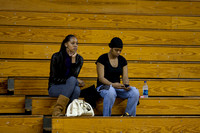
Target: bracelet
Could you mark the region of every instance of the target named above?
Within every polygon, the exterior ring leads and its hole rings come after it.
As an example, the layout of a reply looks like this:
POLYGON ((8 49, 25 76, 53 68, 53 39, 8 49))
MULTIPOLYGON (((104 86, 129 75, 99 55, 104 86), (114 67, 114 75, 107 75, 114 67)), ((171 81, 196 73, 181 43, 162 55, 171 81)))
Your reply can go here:
POLYGON ((129 84, 124 84, 126 88, 130 86, 129 84))

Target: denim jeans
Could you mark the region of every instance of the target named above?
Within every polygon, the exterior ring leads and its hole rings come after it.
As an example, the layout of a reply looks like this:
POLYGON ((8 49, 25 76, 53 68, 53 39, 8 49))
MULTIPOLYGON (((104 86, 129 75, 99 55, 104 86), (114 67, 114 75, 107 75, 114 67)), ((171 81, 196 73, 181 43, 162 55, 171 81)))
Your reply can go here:
POLYGON ((101 90, 99 91, 99 88, 102 86, 97 87, 97 91, 101 92, 100 93, 101 97, 103 97, 104 98, 103 103, 103 116, 111 116, 111 111, 116 98, 117 97, 124 99, 128 99, 127 104, 125 111, 126 112, 127 112, 132 116, 136 116, 136 108, 139 98, 139 92, 137 88, 133 87, 128 91, 127 91, 123 89, 116 89, 110 85, 110 86, 109 90, 101 90))
POLYGON ((49 96, 53 97, 57 97, 61 94, 69 98, 71 102, 72 101, 75 99, 79 99, 78 98, 80 94, 80 87, 78 86, 79 84, 76 78, 72 76, 67 79, 65 84, 53 85, 49 88, 49 96))

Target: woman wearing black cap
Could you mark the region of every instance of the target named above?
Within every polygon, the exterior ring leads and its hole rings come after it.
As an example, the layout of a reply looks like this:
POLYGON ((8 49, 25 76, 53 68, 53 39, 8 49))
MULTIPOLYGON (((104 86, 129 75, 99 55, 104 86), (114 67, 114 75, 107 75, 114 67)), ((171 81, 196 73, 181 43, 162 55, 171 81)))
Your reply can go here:
POLYGON ((109 53, 106 53, 100 56, 96 62, 97 66, 97 72, 98 76, 97 83, 97 90, 104 99, 103 104, 103 116, 111 116, 111 110, 117 96, 124 99, 128 99, 127 106, 124 115, 127 116, 135 116, 136 114, 136 108, 139 98, 139 92, 137 88, 129 86, 128 70, 127 63, 126 59, 122 56, 120 54, 122 50, 123 46, 123 43, 121 39, 117 37, 114 37, 109 44, 110 49, 109 53), (123 84, 120 83, 120 77, 122 74, 122 78, 123 84))

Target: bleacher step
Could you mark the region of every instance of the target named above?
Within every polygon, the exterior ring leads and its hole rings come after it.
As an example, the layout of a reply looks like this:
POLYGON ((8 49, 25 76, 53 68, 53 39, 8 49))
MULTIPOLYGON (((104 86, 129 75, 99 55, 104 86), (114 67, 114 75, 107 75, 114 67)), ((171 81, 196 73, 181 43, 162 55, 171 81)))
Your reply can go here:
POLYGON ((154 117, 150 117, 145 116, 147 117, 53 117, 52 120, 52 133, 67 133, 74 132, 72 133, 88 132, 92 133, 93 132, 115 132, 122 133, 127 132, 134 133, 149 132, 147 133, 162 132, 167 132, 165 133, 174 132, 180 132, 178 133, 185 132, 195 133, 200 132, 199 122, 200 124, 200 118, 199 116, 195 117, 189 116, 191 117, 171 117, 167 116, 159 117, 152 116, 154 117))

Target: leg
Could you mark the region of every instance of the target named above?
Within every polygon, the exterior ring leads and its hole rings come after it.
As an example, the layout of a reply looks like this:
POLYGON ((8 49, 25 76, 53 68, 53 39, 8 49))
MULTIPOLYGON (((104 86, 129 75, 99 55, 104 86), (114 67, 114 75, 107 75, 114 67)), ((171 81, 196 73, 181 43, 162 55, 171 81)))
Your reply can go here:
POLYGON ((61 94, 67 97, 71 97, 72 94, 75 88, 78 84, 78 82, 76 78, 72 76, 73 77, 71 77, 67 79, 66 84, 62 84, 56 85, 51 86, 49 90, 49 96, 53 97, 57 97, 61 94))
POLYGON ((137 88, 133 87, 130 87, 132 88, 128 91, 126 91, 122 89, 117 89, 117 91, 116 91, 118 96, 121 98, 126 99, 128 99, 127 104, 127 106, 125 112, 129 113, 131 116, 136 116, 136 108, 139 98, 139 92, 137 88))
POLYGON ((104 98, 103 103, 103 116, 111 116, 111 111, 116 98, 116 92, 114 88, 112 87, 110 87, 109 90, 102 90, 100 91, 100 95, 104 98))
POLYGON ((71 97, 70 98, 71 101, 73 101, 74 99, 78 99, 80 94, 80 87, 79 86, 75 86, 74 92, 73 90, 71 97))
MULTIPOLYGON (((53 116, 60 116, 65 114, 65 110, 67 105, 69 101, 69 97, 73 96, 72 93, 75 92, 77 92, 73 94, 77 94, 78 92, 78 91, 75 91, 77 87, 76 86, 78 83, 77 79, 75 77, 71 77, 67 79, 66 84, 54 85, 49 89, 49 95, 51 96, 58 97, 57 101, 54 107, 53 114, 53 116)), ((78 97, 80 93, 80 91, 79 91, 78 97)), ((78 89, 80 90, 80 88, 78 89)))

